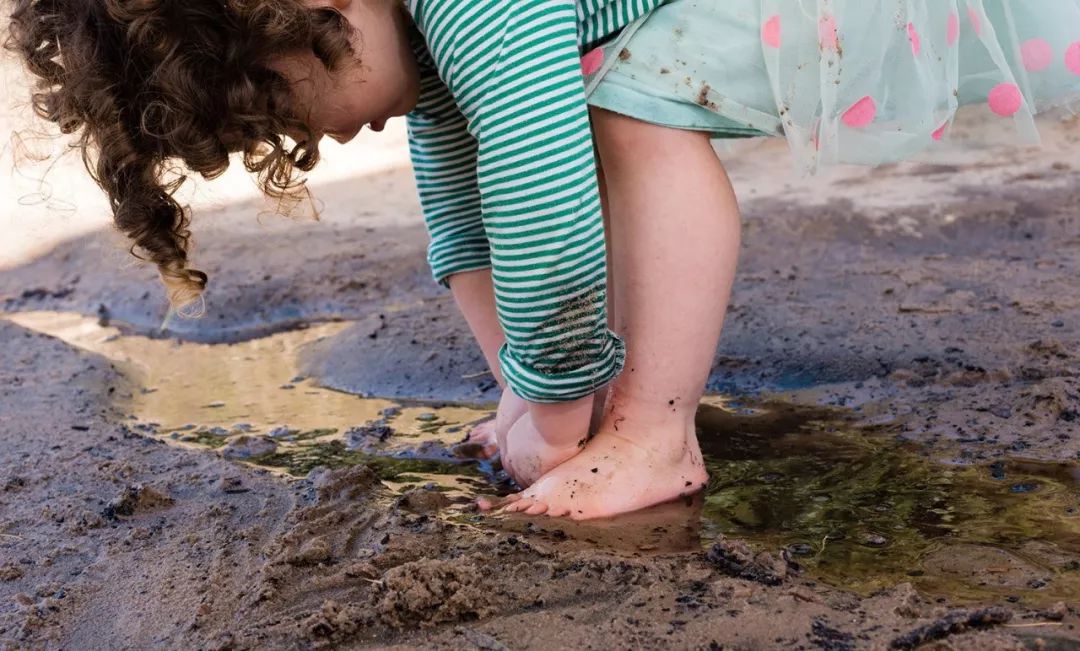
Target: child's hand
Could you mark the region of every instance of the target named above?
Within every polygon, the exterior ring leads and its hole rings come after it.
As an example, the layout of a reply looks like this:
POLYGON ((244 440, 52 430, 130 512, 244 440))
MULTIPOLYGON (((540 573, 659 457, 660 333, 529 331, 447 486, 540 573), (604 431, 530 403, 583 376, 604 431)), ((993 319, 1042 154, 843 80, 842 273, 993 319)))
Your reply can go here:
POLYGON ((526 413, 509 429, 506 446, 502 454, 503 466, 520 487, 528 487, 549 471, 576 455, 581 449, 577 441, 552 444, 536 429, 532 413, 526 413))
POLYGON ((507 441, 510 430, 520 418, 528 412, 528 403, 516 395, 508 386, 503 391, 494 423, 495 435, 503 468, 514 478, 511 462, 505 452, 507 448, 507 441))
MULTIPOLYGON (((582 449, 587 438, 593 400, 592 396, 568 403, 544 404, 522 402, 528 411, 519 416, 505 431, 505 438, 500 442, 501 457, 504 468, 519 485, 527 487, 549 471, 575 455, 582 449)), ((516 397, 510 400, 521 400, 516 397)))

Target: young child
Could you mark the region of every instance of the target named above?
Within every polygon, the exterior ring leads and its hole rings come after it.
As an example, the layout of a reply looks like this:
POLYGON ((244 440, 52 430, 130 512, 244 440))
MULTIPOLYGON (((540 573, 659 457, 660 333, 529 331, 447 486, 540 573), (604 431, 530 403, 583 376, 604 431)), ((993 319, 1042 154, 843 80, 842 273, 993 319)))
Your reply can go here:
POLYGON ((431 242, 428 256, 436 279, 450 288, 505 392, 494 424, 475 433, 498 441, 504 465, 526 490, 506 503, 508 510, 587 519, 631 511, 699 490, 707 480, 694 429, 694 416, 716 348, 735 271, 740 229, 737 201, 709 138, 783 134, 806 169, 836 162, 877 163, 910 155, 941 140, 959 103, 982 102, 1025 137, 1034 137, 1033 113, 1080 92, 1080 0, 1011 3, 1007 0, 903 0, 887 3, 858 0, 415 0, 98 0, 70 3, 14 0, 11 43, 40 79, 34 108, 69 134, 80 129, 89 169, 111 198, 117 224, 158 267, 173 306, 183 306, 202 294, 207 276, 187 267, 188 218, 160 177, 167 161, 176 160, 209 178, 221 173, 236 150, 273 196, 302 190, 294 173, 314 168, 322 135, 346 142, 366 124, 377 131, 389 117, 407 113, 413 161, 431 242), (593 411, 601 414, 590 438, 593 411))

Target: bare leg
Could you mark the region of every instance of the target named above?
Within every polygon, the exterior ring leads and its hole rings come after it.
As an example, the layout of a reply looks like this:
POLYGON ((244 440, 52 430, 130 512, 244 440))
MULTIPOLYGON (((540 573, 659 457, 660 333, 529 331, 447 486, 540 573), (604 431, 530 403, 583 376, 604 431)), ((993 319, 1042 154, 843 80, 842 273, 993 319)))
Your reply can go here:
POLYGON ((490 269, 457 273, 450 277, 449 282, 456 301, 481 348, 491 370, 503 390, 496 419, 476 425, 470 433, 468 442, 481 446, 483 456, 492 456, 498 451, 501 455, 503 466, 519 484, 527 486, 542 475, 579 452, 587 432, 593 405, 592 396, 571 402, 548 405, 531 405, 506 389, 497 354, 504 341, 504 335, 498 321, 490 269))
POLYGON ((612 223, 609 238, 612 258, 614 301, 618 308, 615 329, 627 339, 627 367, 614 384, 601 426, 584 451, 543 476, 507 509, 583 519, 613 515, 643 508, 700 490, 707 478, 695 432, 694 417, 716 349, 733 282, 740 243, 740 217, 733 189, 705 134, 655 126, 609 112, 595 110, 593 122, 609 195, 612 223))
POLYGON ((469 435, 469 442, 481 445, 485 456, 494 456, 498 449, 498 431, 506 432, 527 410, 527 403, 506 390, 498 358, 498 352, 505 338, 497 317, 492 277, 490 268, 475 271, 463 272, 450 276, 449 283, 456 302, 479 345, 493 375, 504 392, 500 405, 498 419, 476 425, 469 435))
MULTIPOLYGON (((504 466, 519 485, 528 486, 545 474, 581 451, 589 433, 597 431, 602 420, 607 391, 606 387, 596 392, 591 398, 567 404, 532 407, 508 429, 501 416, 495 427, 504 466)), ((609 209, 602 166, 598 166, 598 181, 606 234, 610 233, 609 209)), ((611 284, 611 249, 609 240, 607 248, 608 278, 608 304, 609 328, 614 322, 614 299, 611 284)), ((542 510, 538 505, 536 511, 542 510)))

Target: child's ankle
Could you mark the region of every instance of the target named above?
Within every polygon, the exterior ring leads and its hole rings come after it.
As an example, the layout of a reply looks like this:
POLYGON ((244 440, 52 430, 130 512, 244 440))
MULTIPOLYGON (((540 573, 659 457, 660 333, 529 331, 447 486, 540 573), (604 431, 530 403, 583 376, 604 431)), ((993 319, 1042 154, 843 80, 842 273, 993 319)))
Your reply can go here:
POLYGON ((593 397, 589 396, 572 402, 550 404, 530 403, 529 410, 535 429, 548 445, 559 447, 583 443, 587 437, 592 413, 593 397))
POLYGON ((626 395, 612 398, 606 409, 599 431, 607 431, 627 438, 648 437, 661 446, 666 443, 665 437, 676 443, 696 434, 695 421, 697 401, 685 402, 675 399, 664 401, 627 399, 626 395))

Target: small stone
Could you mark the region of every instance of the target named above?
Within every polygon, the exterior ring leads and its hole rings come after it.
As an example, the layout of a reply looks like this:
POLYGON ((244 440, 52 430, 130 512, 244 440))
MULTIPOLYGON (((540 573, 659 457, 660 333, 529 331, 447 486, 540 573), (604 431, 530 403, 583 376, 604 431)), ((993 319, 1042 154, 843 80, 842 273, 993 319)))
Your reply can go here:
POLYGON ((238 459, 246 459, 268 455, 276 452, 277 443, 267 438, 242 435, 231 439, 220 451, 221 455, 227 458, 238 459))
POLYGON ((420 414, 415 419, 422 422, 432 422, 438 420, 438 415, 434 413, 430 412, 420 414))
POLYGON ((1021 494, 1033 492, 1037 490, 1039 486, 1036 482, 1023 482, 1012 485, 1009 489, 1011 493, 1017 494, 1021 494))
POLYGON ((1068 614, 1068 608, 1064 602, 1057 602, 1039 613, 1041 617, 1051 621, 1062 621, 1068 614))
POLYGON ((872 533, 866 535, 863 539, 863 545, 871 547, 882 547, 888 544, 888 539, 876 533, 872 533))
POLYGON ((218 483, 218 489, 227 494, 235 494, 249 492, 249 488, 243 486, 242 479, 236 476, 232 476, 230 477, 222 477, 218 483))
POLYGON ((805 543, 795 543, 787 547, 787 549, 792 555, 799 556, 812 556, 815 552, 814 548, 809 544, 805 543))

